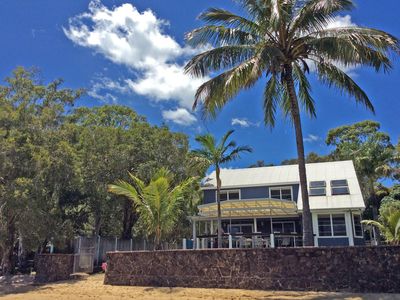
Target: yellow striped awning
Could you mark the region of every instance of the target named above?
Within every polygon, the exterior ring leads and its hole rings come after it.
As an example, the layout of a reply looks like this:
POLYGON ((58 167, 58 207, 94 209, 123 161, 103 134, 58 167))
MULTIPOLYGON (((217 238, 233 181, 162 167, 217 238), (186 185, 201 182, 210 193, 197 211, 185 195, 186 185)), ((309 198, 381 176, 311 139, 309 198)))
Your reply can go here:
MULTIPOLYGON (((238 200, 229 200, 221 202, 221 214, 223 218, 236 217, 260 217, 297 215, 297 206, 296 202, 288 200, 272 199, 267 199, 238 200)), ((198 216, 194 219, 213 218, 217 218, 217 203, 210 203, 197 206, 199 210, 198 216)))

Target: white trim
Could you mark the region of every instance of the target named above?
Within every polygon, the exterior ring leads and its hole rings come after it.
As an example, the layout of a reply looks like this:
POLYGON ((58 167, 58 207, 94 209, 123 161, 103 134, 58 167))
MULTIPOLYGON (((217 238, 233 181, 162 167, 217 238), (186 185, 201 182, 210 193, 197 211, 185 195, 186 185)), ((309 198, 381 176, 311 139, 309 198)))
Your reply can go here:
POLYGON ((293 186, 291 185, 287 186, 272 186, 268 187, 269 189, 269 195, 268 195, 270 199, 284 200, 287 201, 294 201, 293 192, 293 186), (284 199, 282 199, 282 189, 289 189, 290 187, 291 193, 291 198, 290 200, 284 199), (271 190, 280 190, 280 199, 274 198, 271 197, 271 190))
POLYGON ((362 220, 361 214, 360 212, 356 212, 356 213, 351 212, 352 223, 353 234, 355 238, 364 238, 363 233, 363 227, 361 222, 362 220), (360 218, 361 231, 361 235, 356 235, 355 226, 354 216, 359 216, 360 218))
MULTIPOLYGON (((286 183, 278 182, 268 183, 254 184, 240 185, 222 186, 221 189, 236 189, 252 187, 267 187, 265 188, 278 186, 285 185, 300 185, 299 181, 293 181, 291 182, 284 182, 286 183)), ((213 186, 203 186, 199 188, 202 190, 212 190, 216 189, 216 186, 212 185, 213 186)))
MULTIPOLYGON (((223 200, 221 201, 220 199, 221 202, 226 201, 230 201, 241 200, 241 190, 239 189, 220 189, 220 195, 222 191, 227 193, 227 200, 223 200), (229 197, 229 193, 232 192, 238 192, 239 196, 239 199, 230 200, 229 197)), ((217 189, 215 192, 215 202, 217 202, 217 189)))

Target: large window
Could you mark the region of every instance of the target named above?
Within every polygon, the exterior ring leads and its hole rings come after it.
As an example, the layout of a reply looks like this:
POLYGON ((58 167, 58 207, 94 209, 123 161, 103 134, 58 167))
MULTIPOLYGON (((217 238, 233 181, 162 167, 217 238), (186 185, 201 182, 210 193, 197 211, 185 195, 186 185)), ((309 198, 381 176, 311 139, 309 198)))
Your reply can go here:
POLYGON ((309 195, 312 196, 325 196, 326 194, 326 182, 324 181, 311 181, 309 184, 309 195))
POLYGON ((332 195, 344 195, 349 194, 349 191, 348 184, 347 180, 332 180, 331 183, 331 187, 332 195))
POLYGON ((354 214, 353 217, 354 235, 356 237, 363 237, 363 232, 361 222, 361 215, 357 214, 354 214))
MULTIPOLYGON (((224 190, 220 191, 220 201, 233 200, 239 200, 240 198, 240 191, 238 190, 224 190)), ((216 200, 217 198, 217 193, 216 195, 216 200)))
POLYGON ((320 214, 322 215, 318 215, 318 224, 319 236, 347 236, 346 226, 344 214, 320 214))
POLYGON ((273 199, 287 200, 291 200, 293 199, 292 195, 292 191, 291 187, 272 187, 274 188, 270 188, 270 197, 273 199))

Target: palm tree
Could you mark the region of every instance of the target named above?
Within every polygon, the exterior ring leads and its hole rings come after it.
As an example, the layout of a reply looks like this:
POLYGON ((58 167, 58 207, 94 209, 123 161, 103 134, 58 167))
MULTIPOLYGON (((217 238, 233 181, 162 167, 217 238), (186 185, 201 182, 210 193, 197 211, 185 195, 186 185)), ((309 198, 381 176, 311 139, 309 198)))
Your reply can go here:
POLYGON ((182 211, 182 206, 183 194, 186 188, 194 182, 196 178, 190 178, 174 187, 173 185, 173 175, 167 170, 161 167, 151 179, 147 185, 141 180, 129 172, 133 184, 120 180, 115 183, 108 186, 109 192, 127 197, 133 201, 140 215, 139 220, 145 227, 147 236, 154 236, 154 249, 158 250, 162 248, 161 243, 164 237, 172 232, 182 211))
POLYGON ((366 225, 369 225, 374 226, 379 229, 379 230, 384 236, 387 242, 393 244, 400 244, 400 211, 398 210, 396 211, 392 211, 389 215, 386 220, 383 220, 380 222, 373 220, 363 220, 362 223, 366 225))
POLYGON ((218 244, 218 248, 222 248, 222 234, 221 217, 220 194, 221 185, 220 172, 220 167, 225 164, 239 158, 241 153, 246 152, 252 152, 252 149, 248 146, 237 146, 235 141, 226 142, 234 131, 230 130, 224 135, 219 143, 217 143, 213 135, 209 134, 197 136, 195 141, 199 142, 202 148, 191 151, 198 164, 209 166, 207 167, 214 166, 216 174, 217 194, 217 212, 218 244))
POLYGON ((244 11, 244 15, 239 15, 223 9, 211 8, 202 13, 199 18, 208 24, 187 34, 186 39, 191 46, 214 46, 210 49, 193 57, 185 67, 186 72, 196 77, 203 77, 211 73, 216 75, 199 87, 196 93, 193 108, 197 106, 198 102, 202 102, 205 116, 215 117, 217 112, 243 89, 249 89, 261 78, 267 78, 263 97, 264 103, 264 119, 267 126, 274 126, 278 107, 292 121, 295 129, 301 191, 303 206, 303 245, 308 246, 313 245, 312 225, 308 197, 302 128, 300 114, 300 107, 311 117, 316 117, 314 101, 311 95, 311 87, 306 75, 312 69, 322 83, 346 93, 370 110, 374 111, 373 105, 364 91, 342 70, 338 66, 350 67, 355 65, 372 67, 377 71, 389 71, 392 66, 389 55, 392 51, 399 53, 399 42, 394 36, 379 30, 356 26, 346 27, 333 27, 331 22, 338 13, 354 8, 353 0, 238 0, 244 11))

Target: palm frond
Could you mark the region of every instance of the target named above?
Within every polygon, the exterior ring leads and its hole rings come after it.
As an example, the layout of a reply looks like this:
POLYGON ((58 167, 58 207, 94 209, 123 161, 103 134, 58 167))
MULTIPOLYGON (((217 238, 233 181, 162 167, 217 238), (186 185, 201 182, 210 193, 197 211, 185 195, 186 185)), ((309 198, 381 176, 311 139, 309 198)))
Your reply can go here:
POLYGON ((276 75, 272 75, 268 81, 264 90, 264 122, 266 126, 274 127, 275 123, 277 106, 282 100, 282 88, 281 84, 276 75))
POLYGON ((293 65, 293 71, 294 79, 298 86, 298 94, 300 101, 301 104, 305 112, 311 117, 316 117, 315 102, 311 95, 311 86, 308 80, 303 71, 297 63, 296 63, 294 64, 293 65))
POLYGON ((330 87, 335 86, 339 91, 344 92, 355 98, 357 102, 362 104, 368 109, 374 112, 374 108, 371 102, 366 94, 355 82, 355 81, 344 72, 335 66, 331 63, 325 62, 320 62, 316 61, 316 66, 319 79, 330 87))
POLYGON ((252 152, 252 148, 249 146, 239 146, 231 151, 230 153, 221 159, 221 164, 227 163, 235 160, 239 158, 240 158, 240 154, 244 152, 252 152))
POLYGON ((108 185, 108 191, 114 194, 127 197, 128 198, 133 201, 136 205, 140 204, 142 199, 141 200, 140 196, 137 191, 136 188, 127 182, 122 180, 118 180, 115 184, 112 184, 108 185))
POLYGON ((203 77, 208 73, 222 69, 232 68, 241 63, 249 59, 254 56, 255 52, 255 46, 242 45, 234 46, 229 45, 216 48, 203 52, 195 56, 186 64, 185 68, 185 72, 192 75, 196 77, 203 77))
POLYGON ((217 112, 231 99, 242 89, 247 89, 253 86, 262 74, 262 69, 260 69, 260 61, 259 57, 254 57, 225 72, 209 80, 201 85, 196 92, 193 108, 195 108, 200 100, 203 104, 203 114, 215 117, 217 112))
POLYGON ((325 28, 333 19, 333 18, 338 12, 346 10, 350 10, 354 8, 354 4, 352 0, 311 0, 306 2, 301 8, 293 19, 290 27, 291 35, 292 36, 299 33, 310 32, 321 30, 325 28))
POLYGON ((253 22, 253 21, 241 16, 235 14, 229 11, 223 9, 215 8, 209 8, 204 12, 199 15, 199 19, 208 23, 219 25, 224 25, 230 27, 234 27, 245 31, 258 32, 260 29, 257 23, 253 22))
POLYGON ((210 45, 219 47, 225 45, 240 45, 251 44, 259 40, 259 36, 256 34, 235 28, 228 28, 222 25, 208 25, 193 30, 185 35, 185 39, 189 45, 194 46, 204 46, 210 45))

